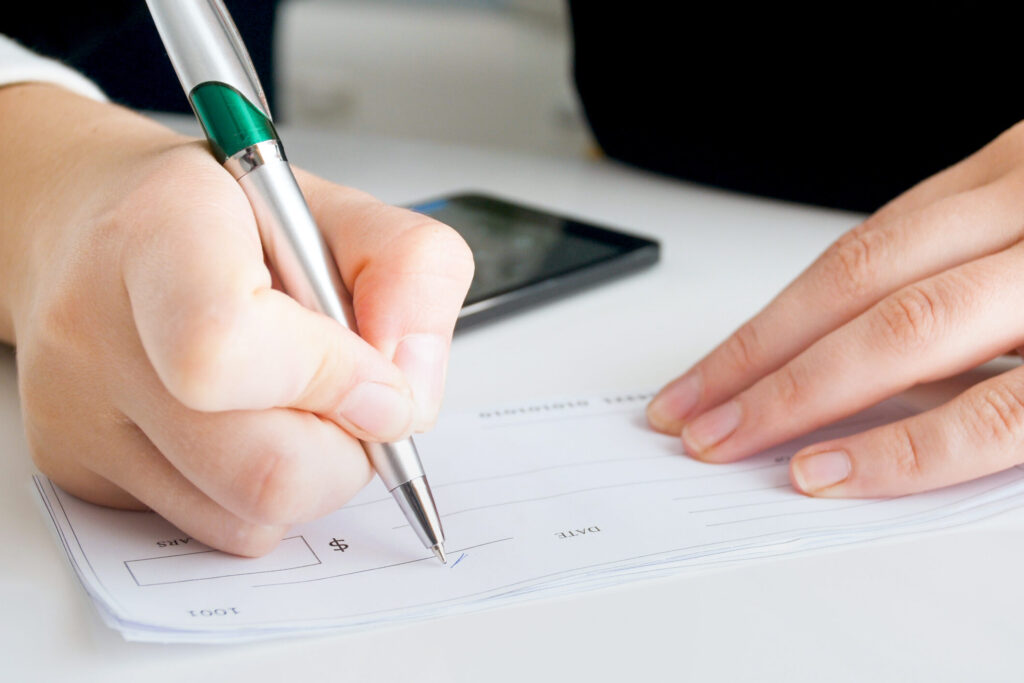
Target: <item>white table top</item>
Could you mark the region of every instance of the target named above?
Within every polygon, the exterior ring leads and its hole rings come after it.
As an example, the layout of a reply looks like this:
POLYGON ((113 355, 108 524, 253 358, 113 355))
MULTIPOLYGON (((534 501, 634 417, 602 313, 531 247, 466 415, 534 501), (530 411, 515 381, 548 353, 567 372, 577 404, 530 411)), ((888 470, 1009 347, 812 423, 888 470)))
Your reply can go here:
MULTIPOLYGON (((227 646, 167 646, 128 643, 102 625, 54 538, 29 480, 33 470, 21 430, 13 352, 0 346, 0 543, 0 679, 14 681, 347 680, 499 681, 687 679, 702 680, 1019 680, 1015 659, 1024 633, 1024 592, 1019 588, 1024 559, 1024 513, 1013 513, 951 531, 718 570, 346 636, 227 646)), ((399 204, 465 189, 483 190, 656 237, 663 242, 662 263, 649 271, 466 333, 454 343, 445 410, 454 411, 530 397, 658 387, 695 360, 763 304, 857 217, 849 214, 743 197, 664 179, 605 162, 530 157, 492 151, 284 130, 292 162, 399 204)))

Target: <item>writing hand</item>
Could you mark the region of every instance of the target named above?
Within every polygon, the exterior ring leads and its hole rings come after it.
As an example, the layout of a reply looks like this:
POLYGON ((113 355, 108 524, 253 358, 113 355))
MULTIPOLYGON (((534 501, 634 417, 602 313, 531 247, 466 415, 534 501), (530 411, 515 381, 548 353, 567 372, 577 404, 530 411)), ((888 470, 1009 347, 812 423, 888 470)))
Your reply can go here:
POLYGON ((94 503, 129 508, 151 508, 203 543, 238 554, 261 554, 272 548, 291 524, 320 516, 340 506, 370 479, 372 471, 357 439, 393 441, 430 425, 439 410, 451 333, 474 269, 469 249, 454 231, 424 216, 385 205, 364 194, 298 172, 299 181, 350 290, 361 338, 325 316, 307 310, 273 286, 275 277, 265 262, 251 208, 238 185, 200 142, 184 138, 120 107, 92 102, 50 86, 18 86, 0 90, 6 163, 0 189, 6 210, 0 254, 0 334, 16 344, 23 415, 30 448, 40 469, 66 490, 94 503))

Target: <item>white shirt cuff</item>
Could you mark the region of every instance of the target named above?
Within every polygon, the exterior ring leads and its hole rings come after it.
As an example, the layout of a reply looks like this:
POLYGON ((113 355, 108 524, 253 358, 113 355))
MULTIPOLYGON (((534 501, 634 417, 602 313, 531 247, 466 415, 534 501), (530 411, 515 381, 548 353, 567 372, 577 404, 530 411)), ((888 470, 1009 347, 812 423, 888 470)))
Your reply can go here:
POLYGON ((43 82, 58 85, 78 94, 99 101, 107 101, 106 96, 94 83, 78 72, 54 60, 37 55, 5 36, 0 35, 0 86, 30 82, 43 82))

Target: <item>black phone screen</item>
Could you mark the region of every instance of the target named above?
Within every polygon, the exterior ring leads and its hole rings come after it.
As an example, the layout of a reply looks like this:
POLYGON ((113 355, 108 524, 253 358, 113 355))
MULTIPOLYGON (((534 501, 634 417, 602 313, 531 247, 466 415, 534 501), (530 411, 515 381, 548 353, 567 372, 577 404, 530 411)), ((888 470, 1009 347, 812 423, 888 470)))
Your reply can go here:
POLYGON ((476 269, 459 326, 486 310, 486 317, 493 317, 502 311, 517 308, 570 291, 629 269, 624 265, 645 265, 657 261, 657 243, 615 230, 604 228, 492 197, 476 194, 464 194, 422 202, 410 207, 415 211, 429 215, 457 230, 467 242, 474 255, 476 269))

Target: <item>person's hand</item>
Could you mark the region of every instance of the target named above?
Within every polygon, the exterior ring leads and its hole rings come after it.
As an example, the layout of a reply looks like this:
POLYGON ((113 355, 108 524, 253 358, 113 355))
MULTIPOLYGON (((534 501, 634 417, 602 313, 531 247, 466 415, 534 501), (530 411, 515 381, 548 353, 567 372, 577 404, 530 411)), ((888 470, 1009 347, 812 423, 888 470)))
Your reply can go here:
MULTIPOLYGON (((681 435, 687 453, 706 462, 733 462, 855 412, 914 385, 963 371, 1024 345, 1024 124, 1018 124, 974 155, 914 187, 842 237, 764 309, 686 373, 663 388, 648 407, 648 421, 659 431, 681 435)), ((912 493, 979 477, 1024 462, 1024 368, 1016 368, 977 385, 941 407, 886 426, 804 448, 791 459, 790 479, 805 494, 833 497, 880 497, 912 493)))
POLYGON ((152 509, 198 540, 229 552, 254 556, 270 550, 291 524, 320 516, 339 507, 369 480, 373 473, 358 440, 395 440, 431 425, 439 410, 451 334, 473 272, 471 253, 456 232, 424 216, 385 205, 365 195, 299 172, 299 181, 350 290, 361 338, 329 318, 306 309, 272 286, 251 209, 236 181, 216 162, 203 143, 183 137, 120 107, 91 102, 51 86, 29 85, 0 89, 0 140, 6 161, 0 168, 0 337, 16 343, 24 423, 30 448, 39 468, 65 490, 95 503, 130 509, 152 509))

